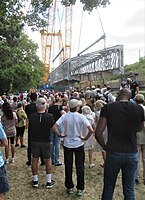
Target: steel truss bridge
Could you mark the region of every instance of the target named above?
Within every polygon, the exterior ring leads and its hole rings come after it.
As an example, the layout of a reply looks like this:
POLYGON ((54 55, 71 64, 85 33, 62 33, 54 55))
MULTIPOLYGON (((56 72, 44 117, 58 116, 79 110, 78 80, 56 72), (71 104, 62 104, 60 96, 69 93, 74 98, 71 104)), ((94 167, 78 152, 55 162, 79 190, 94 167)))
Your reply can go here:
MULTIPOLYGON (((105 49, 90 53, 79 56, 74 57, 66 60, 53 71, 50 73, 49 82, 52 85, 56 85, 67 82, 76 81, 80 82, 88 79, 84 78, 87 76, 88 77, 89 76, 91 80, 93 80, 98 79, 96 74, 111 72, 111 74, 123 74, 124 72, 124 56, 123 45, 117 45, 112 47, 106 48, 105 49)), ((102 76, 100 77, 98 78, 102 78, 102 76)))

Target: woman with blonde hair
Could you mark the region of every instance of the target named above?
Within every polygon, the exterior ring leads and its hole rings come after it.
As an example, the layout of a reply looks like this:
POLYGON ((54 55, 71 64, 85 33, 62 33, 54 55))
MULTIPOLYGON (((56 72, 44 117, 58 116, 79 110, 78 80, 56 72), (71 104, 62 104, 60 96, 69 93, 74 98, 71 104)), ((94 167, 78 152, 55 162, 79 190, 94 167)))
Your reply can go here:
POLYGON ((81 98, 80 101, 81 99, 82 104, 81 104, 78 112, 81 113, 82 113, 82 107, 85 106, 86 106, 86 102, 85 98, 81 98))

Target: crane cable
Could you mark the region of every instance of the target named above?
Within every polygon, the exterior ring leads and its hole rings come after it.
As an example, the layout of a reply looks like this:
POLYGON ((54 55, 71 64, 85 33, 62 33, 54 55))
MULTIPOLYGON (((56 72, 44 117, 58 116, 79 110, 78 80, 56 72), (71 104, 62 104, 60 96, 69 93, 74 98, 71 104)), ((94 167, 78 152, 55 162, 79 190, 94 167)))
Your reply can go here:
MULTIPOLYGON (((97 7, 97 11, 99 19, 102 29, 104 35, 106 36, 104 29, 102 21, 99 13, 99 12, 97 7)), ((104 48, 106 48, 106 37, 104 39, 104 48)))
POLYGON ((82 28, 83 16, 83 12, 85 11, 82 10, 81 20, 80 29, 79 39, 78 44, 78 51, 79 53, 80 44, 81 36, 82 28))
MULTIPOLYGON (((60 12, 58 6, 57 7, 58 18, 60 29, 59 30, 61 33, 61 26, 64 14, 64 6, 63 9, 61 17, 61 20, 60 17, 60 12)), ((57 55, 57 56, 54 57, 54 52, 53 50, 53 57, 54 59, 52 61, 54 65, 54 62, 56 59, 60 54, 60 53, 64 51, 63 42, 62 36, 61 38, 61 42, 62 48, 57 55)), ((55 49, 53 48, 54 51, 55 49)), ((53 45, 54 45, 54 44, 53 43, 53 45)))
POLYGON ((104 27, 103 29, 103 25, 99 12, 97 7, 97 11, 100 22, 102 29, 102 30, 105 35, 104 27))
MULTIPOLYGON (((60 18, 60 14, 58 6, 57 5, 58 18, 60 27, 60 31, 61 31, 61 27, 64 15, 64 6, 63 8, 61 16, 61 20, 60 18)), ((63 38, 60 39, 62 39, 61 43, 62 41, 62 48, 63 46, 63 38)))
POLYGON ((61 30, 61 23, 59 11, 58 5, 57 7, 58 18, 60 29, 58 30, 61 30))
MULTIPOLYGON (((52 44, 53 48, 52 57, 54 57, 56 49, 55 51, 55 37, 52 37, 52 41, 53 45, 52 44)), ((55 33, 55 26, 56 20, 55 11, 54 13, 54 19, 53 30, 54 28, 53 33, 55 33)), ((53 69, 54 67, 54 63, 52 61, 53 69)))
MULTIPOLYGON (((106 35, 104 30, 102 21, 99 13, 98 9, 97 7, 97 11, 99 19, 104 36, 105 34, 104 43, 104 48, 106 48, 106 35)), ((79 51, 81 38, 82 25, 83 19, 83 12, 85 11, 82 10, 81 22, 80 27, 79 41, 78 44, 78 53, 79 51)))

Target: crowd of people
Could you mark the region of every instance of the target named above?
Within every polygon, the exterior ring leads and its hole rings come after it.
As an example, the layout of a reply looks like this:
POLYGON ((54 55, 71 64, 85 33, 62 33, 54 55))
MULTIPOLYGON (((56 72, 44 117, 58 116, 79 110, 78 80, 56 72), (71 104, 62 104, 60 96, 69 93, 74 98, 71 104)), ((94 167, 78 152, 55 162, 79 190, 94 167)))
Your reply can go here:
POLYGON ((76 89, 70 92, 46 91, 37 91, 29 93, 25 92, 17 96, 8 96, 4 94, 0 98, 0 114, 1 118, 0 133, 1 144, 5 145, 5 159, 3 159, 0 151, 0 200, 5 198, 5 193, 9 190, 7 174, 4 166, 15 162, 15 147, 27 148, 27 158, 26 165, 31 166, 33 179, 32 187, 39 188, 38 165, 39 157, 42 165, 46 165, 46 188, 51 188, 56 184, 52 177, 52 165, 59 166, 63 165, 60 159, 60 145, 62 141, 63 146, 65 173, 65 186, 69 195, 74 194, 73 167, 73 153, 75 156, 75 163, 77 179, 76 188, 78 197, 84 193, 85 185, 85 167, 87 164, 85 160, 85 149, 88 153, 88 166, 90 169, 96 166, 93 162, 93 155, 94 149, 102 152, 103 165, 104 171, 104 186, 102 196, 102 200, 112 200, 117 177, 119 172, 122 171, 123 194, 125 199, 135 199, 134 189, 134 185, 140 183, 140 170, 138 161, 142 155, 143 173, 143 183, 145 186, 145 139, 144 116, 145 111, 143 94, 139 93, 138 86, 134 87, 135 92, 132 92, 131 88, 127 86, 122 86, 117 93, 113 93, 110 86, 104 85, 101 87, 100 85, 88 87, 84 90, 79 91, 76 89), (25 144, 23 139, 25 131, 28 131, 28 135, 27 144, 25 144))

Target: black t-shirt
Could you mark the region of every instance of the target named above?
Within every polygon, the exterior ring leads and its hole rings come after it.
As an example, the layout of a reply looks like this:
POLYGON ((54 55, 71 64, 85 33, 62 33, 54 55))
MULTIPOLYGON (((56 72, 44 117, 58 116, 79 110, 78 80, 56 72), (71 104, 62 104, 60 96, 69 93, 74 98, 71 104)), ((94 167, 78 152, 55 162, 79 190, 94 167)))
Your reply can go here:
POLYGON ((61 116, 61 111, 63 110, 62 106, 57 105, 53 105, 49 107, 48 112, 49 113, 51 113, 53 115, 55 123, 61 116))
POLYGON ((41 113, 37 113, 39 112, 31 114, 30 118, 29 119, 29 123, 28 134, 30 138, 30 141, 35 142, 40 142, 49 143, 50 141, 50 133, 51 129, 54 124, 54 120, 52 114, 46 113, 47 112, 41 113))
POLYGON ((141 122, 144 121, 144 112, 142 107, 135 104, 131 102, 124 102, 116 101, 116 102, 108 104, 102 108, 101 112, 100 117, 104 117, 107 118, 108 139, 105 149, 108 151, 124 153, 133 153, 137 152, 137 141, 136 134, 141 122))
POLYGON ((36 113, 37 112, 36 103, 31 103, 27 105, 26 104, 25 111, 26 113, 29 120, 31 114, 36 113))
POLYGON ((130 86, 130 91, 131 89, 132 94, 131 98, 133 99, 135 96, 137 87, 139 87, 138 83, 134 81, 130 86))

